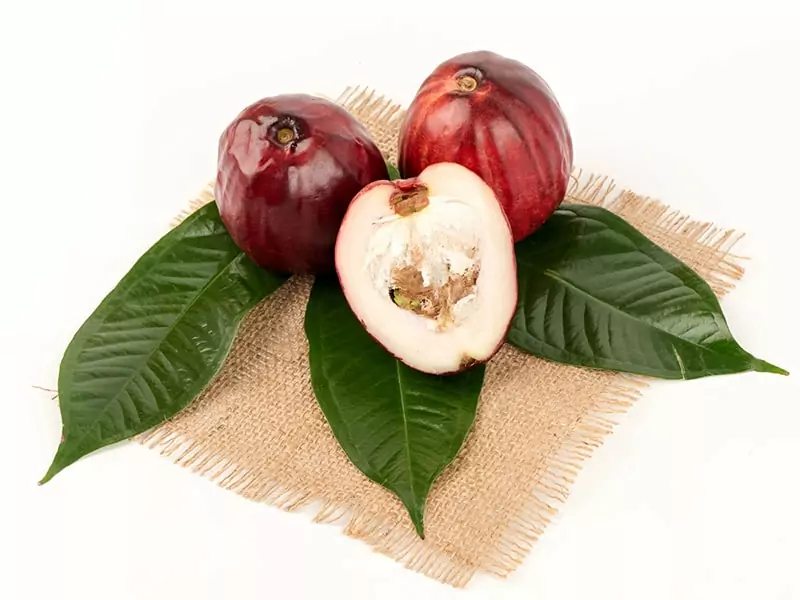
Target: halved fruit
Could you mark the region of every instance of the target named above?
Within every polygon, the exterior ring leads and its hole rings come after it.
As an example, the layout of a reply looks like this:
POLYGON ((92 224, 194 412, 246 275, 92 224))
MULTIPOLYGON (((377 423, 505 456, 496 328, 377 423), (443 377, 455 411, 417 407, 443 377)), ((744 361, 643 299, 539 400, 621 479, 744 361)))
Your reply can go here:
POLYGON ((342 289, 352 310, 375 340, 402 362, 419 371, 435 374, 454 373, 490 359, 502 345, 517 303, 516 263, 511 229, 502 208, 491 189, 477 174, 455 163, 439 163, 428 167, 414 179, 374 182, 365 187, 350 204, 337 237, 335 252, 335 262, 342 289))

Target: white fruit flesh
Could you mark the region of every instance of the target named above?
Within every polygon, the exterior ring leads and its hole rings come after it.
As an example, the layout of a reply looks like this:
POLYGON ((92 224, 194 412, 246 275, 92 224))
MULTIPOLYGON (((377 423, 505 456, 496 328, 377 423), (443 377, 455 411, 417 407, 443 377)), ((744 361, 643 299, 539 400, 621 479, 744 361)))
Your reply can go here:
POLYGON ((341 284, 351 308, 370 334, 390 352, 411 367, 429 373, 458 372, 463 366, 489 359, 501 344, 516 306, 517 290, 513 239, 507 219, 490 188, 474 173, 456 163, 441 163, 427 168, 415 181, 423 191, 415 212, 391 205, 398 192, 395 184, 385 183, 367 189, 354 199, 342 224, 336 244, 336 264, 341 284))

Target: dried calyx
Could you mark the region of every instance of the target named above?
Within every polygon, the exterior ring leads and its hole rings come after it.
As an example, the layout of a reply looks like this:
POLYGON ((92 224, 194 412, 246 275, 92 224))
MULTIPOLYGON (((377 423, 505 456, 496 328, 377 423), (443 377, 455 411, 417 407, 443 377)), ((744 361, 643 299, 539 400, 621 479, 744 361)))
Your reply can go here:
POLYGON ((301 125, 297 118, 287 115, 280 115, 269 128, 269 137, 280 146, 286 146, 301 140, 303 136, 301 129, 301 125))
POLYGON ((455 81, 458 91, 469 94, 475 91, 483 80, 483 73, 477 67, 467 67, 455 73, 455 81))
POLYGON ((515 263, 510 228, 503 212, 491 191, 479 177, 462 166, 447 163, 433 166, 416 179, 374 184, 361 192, 351 204, 337 239, 336 262, 343 289, 351 307, 374 337, 399 359, 420 370, 437 373, 454 372, 490 358, 501 344, 516 303, 515 263))

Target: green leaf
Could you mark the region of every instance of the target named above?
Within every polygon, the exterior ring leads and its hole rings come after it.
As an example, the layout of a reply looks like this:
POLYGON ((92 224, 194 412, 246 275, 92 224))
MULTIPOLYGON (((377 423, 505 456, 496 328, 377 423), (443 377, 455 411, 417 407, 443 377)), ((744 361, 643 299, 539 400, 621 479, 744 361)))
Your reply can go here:
POLYGON ((336 279, 316 278, 306 310, 305 329, 309 343, 311 381, 317 399, 339 443, 353 464, 370 479, 395 493, 405 505, 419 536, 424 538, 423 517, 426 498, 435 479, 456 455, 473 423, 486 368, 482 364, 456 375, 440 376, 428 375, 405 366, 374 341, 351 311, 336 279))
POLYGON ((401 179, 400 174, 398 168, 389 162, 385 161, 389 175, 389 179, 392 180, 401 179))
POLYGON ((60 471, 91 452, 143 432, 167 420, 189 404, 206 386, 218 371, 229 351, 242 318, 255 304, 278 288, 285 280, 258 267, 237 248, 220 219, 216 204, 211 202, 195 212, 151 247, 106 297, 74 336, 63 357, 60 368, 58 386, 63 429, 62 440, 50 468, 40 483, 45 483, 60 471))
POLYGON ((627 372, 667 379, 689 379, 736 372, 755 371, 788 374, 784 370, 752 356, 735 341, 729 329, 717 298, 706 282, 686 265, 655 244, 620 217, 600 207, 563 204, 539 231, 516 245, 520 299, 507 337, 510 343, 531 354, 558 362, 593 368, 627 372))

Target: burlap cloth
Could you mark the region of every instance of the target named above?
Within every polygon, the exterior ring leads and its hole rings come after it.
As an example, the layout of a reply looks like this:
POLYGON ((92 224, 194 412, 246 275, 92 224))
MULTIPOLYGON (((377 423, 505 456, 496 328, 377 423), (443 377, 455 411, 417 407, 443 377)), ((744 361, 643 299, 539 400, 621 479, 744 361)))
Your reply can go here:
MULTIPOLYGON (((464 587, 478 570, 506 577, 518 566, 564 501, 580 465, 612 430, 614 414, 624 413, 646 385, 645 379, 545 362, 505 345, 489 365, 474 427, 457 458, 432 487, 426 510, 426 540, 418 538, 402 504, 392 494, 365 477, 345 458, 312 394, 303 319, 311 279, 297 277, 255 308, 243 323, 229 358, 209 388, 185 411, 141 438, 141 442, 246 498, 291 510, 317 502, 316 522, 343 522, 345 532, 417 571, 453 586, 464 587)), ((743 272, 730 252, 737 236, 688 219, 658 202, 625 191, 611 196, 615 184, 607 179, 574 174, 567 201, 603 205, 622 216, 648 236, 694 268, 722 296, 743 272)), ((364 89, 348 89, 337 99, 368 127, 386 157, 394 162, 402 108, 364 89)), ((190 211, 213 199, 210 188, 191 204, 190 211)))

